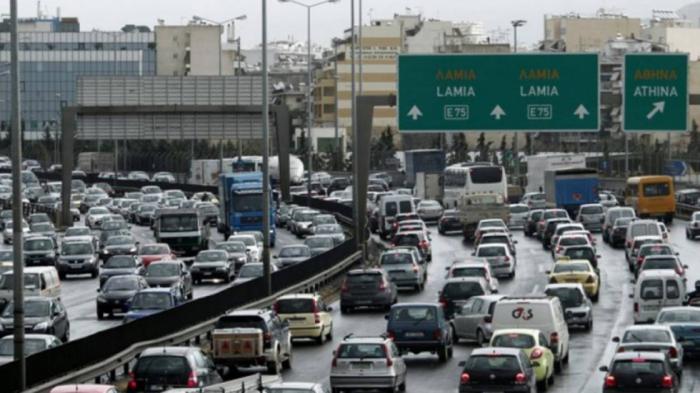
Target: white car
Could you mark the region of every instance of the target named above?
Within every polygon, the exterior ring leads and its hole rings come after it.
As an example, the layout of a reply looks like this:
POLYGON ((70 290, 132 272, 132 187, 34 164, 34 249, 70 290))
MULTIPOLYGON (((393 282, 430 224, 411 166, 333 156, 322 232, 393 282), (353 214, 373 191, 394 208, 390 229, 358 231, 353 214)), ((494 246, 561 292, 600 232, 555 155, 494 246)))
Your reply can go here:
POLYGON ((473 277, 481 277, 485 279, 489 288, 492 293, 498 293, 498 286, 499 282, 492 272, 491 266, 490 266, 485 259, 484 262, 456 262, 446 269, 448 272, 446 278, 473 277))
POLYGON ((570 235, 567 233, 562 236, 558 238, 557 244, 552 248, 552 254, 554 261, 565 255, 566 249, 573 246, 589 246, 594 247, 587 235, 582 234, 570 235))
POLYGON ((508 226, 512 228, 522 228, 525 224, 527 220, 529 214, 529 210, 528 205, 520 203, 521 204, 511 204, 509 207, 510 210, 508 226))
POLYGON ((111 214, 109 210, 105 207, 93 207, 88 210, 85 217, 85 221, 90 229, 99 229, 101 224, 103 220, 111 214))
POLYGON ((262 256, 262 252, 254 235, 248 234, 238 234, 232 235, 226 241, 238 241, 243 242, 246 246, 246 253, 248 256, 250 262, 259 262, 262 256))
POLYGON ((516 264, 517 262, 514 255, 511 254, 509 247, 505 244, 485 244, 479 246, 476 250, 473 255, 480 258, 485 258, 488 262, 495 276, 513 278, 515 275, 516 264))

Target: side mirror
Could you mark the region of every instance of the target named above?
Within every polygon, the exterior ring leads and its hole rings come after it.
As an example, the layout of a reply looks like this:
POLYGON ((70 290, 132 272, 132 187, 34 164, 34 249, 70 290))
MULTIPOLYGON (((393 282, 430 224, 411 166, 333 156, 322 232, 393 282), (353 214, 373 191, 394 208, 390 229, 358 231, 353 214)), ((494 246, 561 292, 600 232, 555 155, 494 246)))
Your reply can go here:
POLYGON ((273 255, 273 259, 278 259, 278 256, 277 255, 273 255))
POLYGON ((545 273, 546 274, 548 275, 551 274, 551 270, 546 270, 545 273))
POLYGON ((389 319, 389 314, 385 314, 384 317, 384 319, 388 321, 389 319))
POLYGON ((690 267, 687 265, 683 265, 684 269, 688 269, 690 267))
POLYGON ((612 338, 612 342, 619 343, 620 341, 620 337, 616 336, 612 338))
POLYGON ((463 368, 466 364, 466 362, 464 361, 460 361, 458 364, 458 366, 463 368))
POLYGON ((326 306, 325 311, 328 312, 332 312, 333 310, 334 309, 330 306, 326 306))
POLYGON ((599 371, 604 372, 609 372, 609 370, 608 366, 600 366, 599 369, 599 371))
POLYGON ((602 258, 602 256, 600 255, 596 255, 597 260, 598 259, 602 258))

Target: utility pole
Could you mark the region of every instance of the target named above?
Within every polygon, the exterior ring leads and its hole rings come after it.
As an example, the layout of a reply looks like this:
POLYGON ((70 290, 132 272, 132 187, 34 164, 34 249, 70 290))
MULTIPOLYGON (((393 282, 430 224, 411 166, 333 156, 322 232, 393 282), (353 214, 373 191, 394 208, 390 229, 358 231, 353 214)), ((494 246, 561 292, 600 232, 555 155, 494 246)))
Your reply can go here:
POLYGON ((263 178, 263 250, 263 258, 264 280, 265 292, 268 297, 272 294, 270 258, 270 195, 269 172, 269 107, 268 84, 267 45, 267 0, 262 0, 262 91, 263 150, 262 154, 263 160, 262 166, 263 178))
MULTIPOLYGON (((518 134, 516 131, 514 134, 513 153, 514 171, 515 183, 520 186, 520 164, 518 143, 519 141, 518 134)), ((520 27, 525 25, 526 21, 521 19, 510 21, 513 27, 514 41, 513 52, 517 53, 518 49, 517 30, 520 27)))
POLYGON ((343 159, 342 150, 342 146, 339 140, 339 123, 338 106, 339 102, 338 89, 338 82, 339 78, 338 73, 338 51, 339 39, 333 39, 334 51, 334 80, 335 84, 334 103, 335 110, 334 111, 334 137, 335 144, 334 149, 335 153, 334 156, 336 157, 334 166, 336 170, 340 170, 342 166, 343 159))

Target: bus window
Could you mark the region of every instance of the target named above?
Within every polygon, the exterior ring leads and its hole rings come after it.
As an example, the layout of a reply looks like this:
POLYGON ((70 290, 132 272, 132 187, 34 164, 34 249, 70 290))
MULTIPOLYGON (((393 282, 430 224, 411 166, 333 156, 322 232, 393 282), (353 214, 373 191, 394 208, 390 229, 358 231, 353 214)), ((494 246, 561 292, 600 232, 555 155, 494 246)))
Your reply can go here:
POLYGON ((473 168, 470 170, 470 174, 472 183, 477 184, 492 183, 496 183, 501 182, 503 173, 501 167, 493 166, 495 167, 483 167, 473 168))
POLYGON ((643 193, 645 197, 668 196, 670 192, 670 188, 668 183, 649 183, 643 185, 643 193))

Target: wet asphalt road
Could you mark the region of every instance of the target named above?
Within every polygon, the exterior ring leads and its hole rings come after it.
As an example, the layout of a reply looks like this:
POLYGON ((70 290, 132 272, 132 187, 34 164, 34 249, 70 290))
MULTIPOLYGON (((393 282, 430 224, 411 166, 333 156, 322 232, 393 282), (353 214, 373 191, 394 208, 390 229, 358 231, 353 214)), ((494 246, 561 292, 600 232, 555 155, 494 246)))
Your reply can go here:
MULTIPOLYGON (((558 375, 550 391, 559 393, 586 392, 601 392, 604 374, 598 371, 598 367, 609 362, 614 351, 612 337, 621 334, 625 327, 632 324, 632 300, 628 296, 632 291, 632 275, 627 269, 623 250, 610 248, 597 233, 598 252, 602 257, 599 264, 602 278, 600 301, 594 305, 594 328, 589 332, 571 329, 570 364, 558 375)), ((356 335, 377 335, 385 332, 386 323, 383 312, 357 312, 347 315, 340 315, 339 304, 333 301, 334 341, 321 346, 308 342, 295 342, 293 370, 283 373, 284 380, 328 383, 332 352, 345 335, 352 333, 356 335)), ((455 356, 445 364, 438 363, 437 357, 427 353, 418 355, 409 354, 405 357, 408 368, 407 391, 416 393, 429 392, 457 392, 460 370, 458 363, 466 358, 475 345, 462 342, 455 346, 455 356)), ((513 280, 500 280, 499 293, 510 295, 541 295, 547 283, 545 272, 554 264, 548 251, 544 251, 537 240, 525 238, 520 230, 514 230, 518 260, 516 276, 513 280)), ((472 247, 463 243, 461 236, 441 236, 433 227, 433 261, 429 266, 429 281, 422 293, 400 293, 399 302, 437 302, 437 294, 444 281, 445 269, 453 261, 471 255, 472 247)), ((686 240, 684 232, 685 222, 678 220, 671 226, 671 242, 680 253, 681 261, 689 265, 688 284, 692 289, 694 281, 700 279, 700 262, 697 257, 700 247, 700 243, 686 240)), ((681 392, 700 391, 700 362, 685 362, 681 392)))

